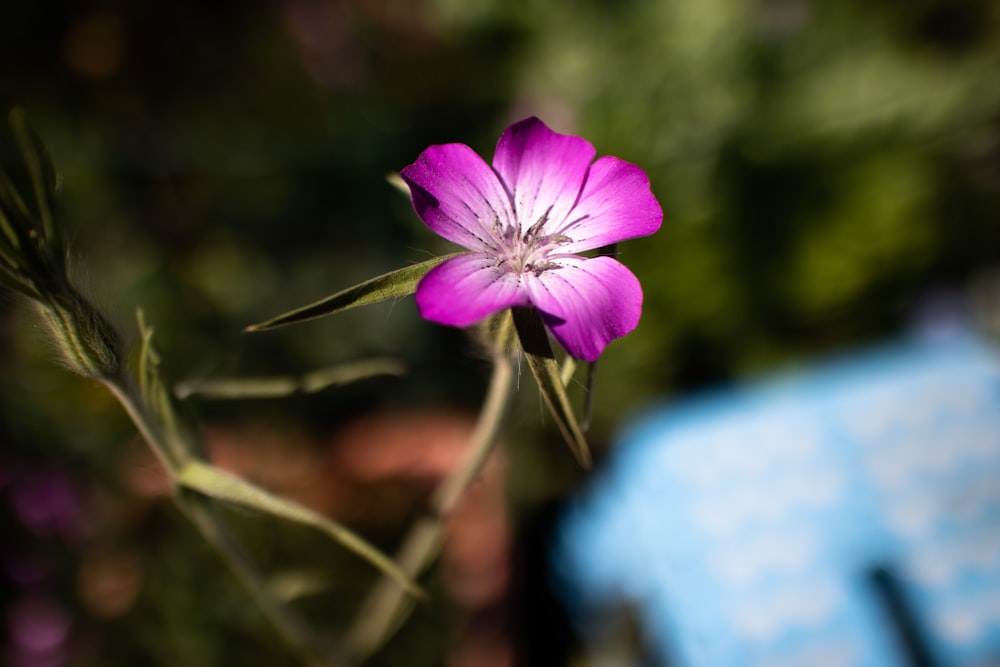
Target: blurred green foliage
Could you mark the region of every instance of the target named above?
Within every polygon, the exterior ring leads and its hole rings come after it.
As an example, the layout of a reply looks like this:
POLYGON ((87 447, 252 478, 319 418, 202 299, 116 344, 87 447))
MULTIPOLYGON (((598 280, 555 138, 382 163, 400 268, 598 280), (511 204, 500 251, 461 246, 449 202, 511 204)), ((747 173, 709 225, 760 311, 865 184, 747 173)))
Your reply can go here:
MULTIPOLYGON (((61 172, 60 208, 81 282, 129 328, 133 308, 141 304, 157 328, 166 373, 176 378, 294 373, 370 355, 403 357, 411 376, 375 380, 297 400, 195 406, 208 422, 268 421, 325 436, 360 412, 388 406, 478 405, 486 364, 462 333, 421 322, 410 300, 349 312, 337 318, 249 336, 241 328, 379 274, 450 249, 424 227, 384 177, 409 163, 430 143, 462 141, 488 156, 507 123, 530 114, 647 169, 667 217, 657 236, 622 245, 621 258, 642 280, 647 300, 639 330, 609 348, 599 370, 592 437, 598 451, 621 420, 664 396, 827 353, 902 330, 926 296, 944 289, 959 294, 1000 257, 1000 4, 987 0, 812 0, 521 0, 285 0, 145 2, 44 0, 5 7, 0 25, 0 106, 23 105, 61 172)), ((97 639, 99 664, 217 664, 281 664, 281 651, 246 611, 230 615, 241 593, 223 577, 208 602, 192 573, 218 571, 183 527, 146 517, 127 539, 150 539, 143 551, 155 560, 138 604, 97 639), (228 655, 225 649, 252 636, 266 648, 228 655)), ((0 376, 8 389, 0 397, 0 463, 10 470, 54 461, 99 481, 100 492, 128 502, 115 473, 132 431, 108 397, 53 365, 28 311, 6 296, 0 304, 0 376)), ((539 429, 537 397, 529 392, 511 430, 515 498, 532 498, 565 491, 578 477, 551 424, 539 429)), ((398 641, 410 657, 434 665, 441 637, 424 650, 411 633, 398 641)), ((72 576, 58 580, 73 607, 72 576)))

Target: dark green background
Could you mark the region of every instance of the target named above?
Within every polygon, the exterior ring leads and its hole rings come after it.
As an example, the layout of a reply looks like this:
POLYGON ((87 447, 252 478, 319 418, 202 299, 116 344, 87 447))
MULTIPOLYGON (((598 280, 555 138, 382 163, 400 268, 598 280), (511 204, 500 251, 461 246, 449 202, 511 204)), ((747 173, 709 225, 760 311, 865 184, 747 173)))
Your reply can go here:
MULTIPOLYGON (((398 408, 477 407, 488 369, 463 334, 421 321, 410 299, 278 331, 246 336, 242 327, 386 271, 450 249, 421 224, 385 176, 409 163, 430 143, 462 141, 489 157, 503 127, 525 115, 539 115, 557 130, 584 135, 603 153, 643 165, 666 214, 657 236, 622 244, 620 257, 642 280, 647 300, 639 329, 610 347, 601 363, 592 438, 601 451, 619 424, 648 405, 685 391, 754 375, 897 334, 936 303, 961 311, 999 259, 1000 237, 1000 4, 986 1, 628 0, 237 1, 177 2, 20 2, 4 8, 0 21, 0 107, 24 106, 62 173, 61 209, 81 284, 131 333, 136 305, 156 327, 166 373, 173 378, 299 371, 373 354, 401 356, 412 369, 406 378, 373 380, 304 399, 193 407, 206 423, 274 426, 323 438, 360 413, 398 408)), ((51 565, 56 596, 76 612, 94 664, 283 664, 280 647, 205 549, 166 505, 152 508, 120 530, 150 558, 142 595, 130 612, 112 621, 92 620, 73 598, 77 546, 29 534, 6 508, 1 519, 13 553, 42 554, 51 565)), ((28 469, 58 469, 94 497, 129 511, 118 468, 132 428, 102 391, 58 369, 25 304, 6 296, 0 303, 0 462, 4 489, 28 469)), ((523 377, 521 405, 509 429, 512 503, 522 512, 573 487, 581 478, 523 377)), ((326 544, 234 517, 265 563, 293 555, 332 569, 351 565, 326 544)), ((400 643, 410 664, 432 664, 448 634, 445 611, 430 611, 400 643)), ((344 574, 345 593, 313 610, 333 627, 361 588, 344 574)), ((374 535, 391 545, 391 530, 374 535)))

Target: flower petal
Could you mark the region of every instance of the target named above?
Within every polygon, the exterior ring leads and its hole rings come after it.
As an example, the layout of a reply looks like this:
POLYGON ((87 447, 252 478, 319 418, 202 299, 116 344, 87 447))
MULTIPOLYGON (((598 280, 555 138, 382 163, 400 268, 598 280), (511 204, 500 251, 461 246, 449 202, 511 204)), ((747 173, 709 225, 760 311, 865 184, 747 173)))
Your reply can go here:
POLYGON ((509 197, 497 175, 487 163, 469 147, 463 144, 454 143, 432 146, 423 151, 416 161, 402 170, 401 175, 410 188, 414 208, 419 216, 432 231, 449 240, 471 250, 483 250, 496 244, 496 221, 506 226, 514 223, 509 197))
POLYGON ((651 191, 648 176, 640 167, 612 156, 603 156, 591 166, 578 203, 570 213, 566 225, 557 231, 572 240, 561 247, 562 251, 572 253, 593 249, 621 241, 651 234, 660 228, 663 217, 662 208, 651 191))
POLYGON ((589 361, 596 360, 610 341, 625 335, 637 326, 641 314, 642 290, 637 279, 628 268, 612 258, 603 256, 594 258, 568 257, 557 260, 558 268, 547 269, 536 277, 529 274, 525 282, 533 305, 541 311, 543 319, 559 342, 572 356, 589 361))
POLYGON ((443 324, 461 327, 470 326, 490 315, 512 306, 529 304, 528 294, 517 275, 503 270, 493 256, 481 253, 468 253, 448 260, 431 270, 417 285, 415 299, 421 314, 424 318, 443 324))
POLYGON ((549 227, 561 225, 576 202, 587 175, 588 168, 595 155, 595 148, 583 138, 554 132, 538 119, 533 117, 511 125, 501 136, 494 155, 493 166, 511 193, 517 218, 524 232, 544 216, 548 215, 549 227))

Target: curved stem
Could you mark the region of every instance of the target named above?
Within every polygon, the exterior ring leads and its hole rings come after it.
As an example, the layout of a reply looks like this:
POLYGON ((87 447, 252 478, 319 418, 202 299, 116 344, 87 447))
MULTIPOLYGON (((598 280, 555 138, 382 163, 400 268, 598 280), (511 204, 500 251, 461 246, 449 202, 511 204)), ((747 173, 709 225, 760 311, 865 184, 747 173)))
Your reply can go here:
MULTIPOLYGON (((480 473, 496 442, 503 416, 509 404, 514 375, 513 363, 504 350, 498 345, 486 400, 478 419, 467 450, 460 464, 439 486, 432 497, 427 515, 416 523, 405 538, 396 558, 399 568, 414 580, 432 563, 439 553, 443 539, 445 521, 469 485, 480 473)), ((382 577, 362 604, 347 635, 347 651, 350 664, 359 664, 376 651, 391 637, 412 610, 414 602, 395 581, 382 577)))
POLYGON ((177 503, 183 513, 194 525, 204 540, 212 546, 255 602, 262 613, 286 644, 303 662, 306 667, 331 667, 342 662, 335 646, 321 646, 316 637, 297 615, 273 596, 260 574, 214 514, 206 499, 196 496, 186 496, 183 491, 177 498, 177 503))
MULTIPOLYGON (((288 647, 310 667, 328 667, 342 662, 333 648, 321 648, 318 642, 298 616, 273 596, 261 575, 242 551, 212 510, 207 499, 177 489, 174 497, 177 507, 194 525, 202 537, 220 556, 288 647)), ((105 385, 117 399, 155 455, 174 485, 184 462, 191 458, 195 444, 181 442, 164 434, 159 426, 149 414, 134 382, 128 376, 104 381, 105 385)))

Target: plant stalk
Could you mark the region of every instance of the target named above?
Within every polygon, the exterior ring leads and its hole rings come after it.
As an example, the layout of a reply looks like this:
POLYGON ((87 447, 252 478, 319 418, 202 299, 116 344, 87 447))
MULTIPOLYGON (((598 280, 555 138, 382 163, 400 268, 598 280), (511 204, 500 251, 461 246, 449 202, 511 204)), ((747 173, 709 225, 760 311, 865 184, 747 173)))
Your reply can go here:
POLYGON ((166 436, 149 416, 135 384, 128 376, 103 381, 122 406, 167 473, 174 485, 174 499, 178 508, 193 524, 205 541, 211 546, 230 569, 286 645, 309 667, 333 667, 342 663, 332 648, 322 649, 303 621, 292 611, 273 596, 263 578, 229 534, 227 530, 211 509, 206 499, 178 488, 176 484, 181 465, 192 456, 184 444, 166 436))
MULTIPOLYGON (((405 574, 415 579, 428 568, 440 552, 446 520, 457 504, 466 488, 479 476, 486 461, 494 449, 503 417, 509 405, 514 379, 514 364, 503 345, 497 344, 494 356, 492 374, 485 402, 477 420, 468 448, 458 467, 439 485, 431 499, 427 514, 412 527, 397 553, 396 563, 405 574)), ((384 576, 379 579, 362 604, 346 636, 346 649, 349 665, 360 664, 383 646, 392 636, 413 609, 414 601, 394 580, 384 576)))

